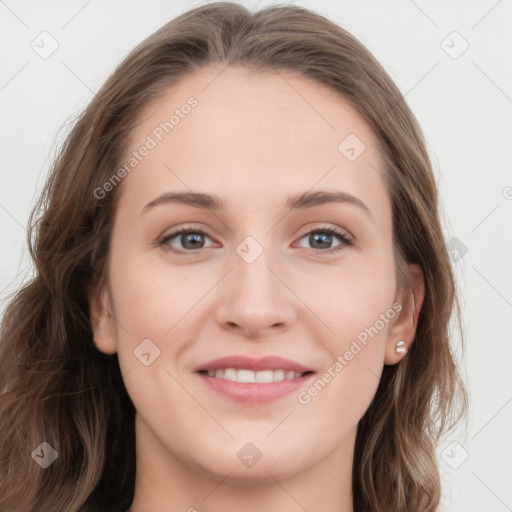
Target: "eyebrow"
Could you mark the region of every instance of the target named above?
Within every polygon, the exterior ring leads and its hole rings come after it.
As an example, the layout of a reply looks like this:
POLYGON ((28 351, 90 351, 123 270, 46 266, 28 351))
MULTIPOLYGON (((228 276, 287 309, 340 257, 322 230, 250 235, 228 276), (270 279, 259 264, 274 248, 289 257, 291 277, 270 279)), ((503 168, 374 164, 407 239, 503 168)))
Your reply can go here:
MULTIPOLYGON (((345 203, 353 205, 359 208, 371 217, 371 213, 368 207, 358 198, 348 193, 341 191, 326 191, 309 191, 288 196, 285 205, 286 209, 292 210, 299 209, 304 209, 331 203, 345 203)), ((166 204, 179 203, 202 209, 207 209, 217 211, 224 209, 224 204, 222 200, 218 195, 196 192, 166 192, 150 202, 143 208, 142 214, 157 206, 166 204)))

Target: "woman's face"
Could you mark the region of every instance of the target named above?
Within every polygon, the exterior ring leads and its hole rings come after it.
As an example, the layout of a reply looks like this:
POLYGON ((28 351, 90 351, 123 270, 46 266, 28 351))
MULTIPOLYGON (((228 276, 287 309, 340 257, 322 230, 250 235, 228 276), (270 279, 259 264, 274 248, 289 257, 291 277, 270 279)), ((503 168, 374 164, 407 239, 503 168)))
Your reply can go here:
POLYGON ((108 292, 92 310, 96 346, 103 352, 118 353, 124 382, 137 411, 137 444, 139 454, 157 465, 186 468, 211 476, 242 480, 290 476, 326 461, 349 461, 352 455, 357 425, 374 396, 384 364, 395 364, 401 356, 393 351, 398 340, 412 338, 410 322, 398 313, 404 303, 397 290, 393 256, 391 204, 382 175, 382 164, 371 131, 360 116, 331 90, 292 73, 260 74, 244 69, 207 67, 191 75, 147 107, 132 135, 125 173, 114 170, 123 181, 113 193, 121 193, 112 235, 108 292))

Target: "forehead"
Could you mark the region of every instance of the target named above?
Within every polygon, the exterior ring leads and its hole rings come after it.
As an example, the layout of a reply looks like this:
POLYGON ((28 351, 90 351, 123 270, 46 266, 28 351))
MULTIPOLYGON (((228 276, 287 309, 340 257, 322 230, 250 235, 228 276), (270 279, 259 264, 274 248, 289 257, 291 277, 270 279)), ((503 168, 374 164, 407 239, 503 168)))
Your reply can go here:
POLYGON ((126 162, 133 152, 144 146, 151 147, 130 171, 122 201, 139 204, 166 190, 206 190, 224 197, 236 190, 237 194, 227 200, 246 202, 252 198, 277 196, 311 189, 335 187, 373 202, 386 191, 379 172, 382 166, 373 133, 362 117, 336 92, 299 74, 284 71, 264 73, 244 68, 211 66, 202 68, 183 78, 161 96, 147 105, 132 133, 126 162))

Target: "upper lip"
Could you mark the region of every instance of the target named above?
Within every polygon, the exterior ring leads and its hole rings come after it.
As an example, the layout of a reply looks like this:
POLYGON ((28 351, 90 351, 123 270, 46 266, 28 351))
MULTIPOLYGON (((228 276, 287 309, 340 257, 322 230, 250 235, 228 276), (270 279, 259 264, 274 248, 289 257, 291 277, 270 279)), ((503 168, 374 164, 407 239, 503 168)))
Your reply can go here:
POLYGON ((266 370, 276 370, 281 369, 287 371, 292 371, 300 373, 308 372, 313 370, 298 363, 291 360, 276 356, 268 356, 257 358, 253 358, 241 355, 235 355, 216 359, 199 366, 193 371, 197 372, 230 368, 239 369, 247 369, 255 371, 266 370))

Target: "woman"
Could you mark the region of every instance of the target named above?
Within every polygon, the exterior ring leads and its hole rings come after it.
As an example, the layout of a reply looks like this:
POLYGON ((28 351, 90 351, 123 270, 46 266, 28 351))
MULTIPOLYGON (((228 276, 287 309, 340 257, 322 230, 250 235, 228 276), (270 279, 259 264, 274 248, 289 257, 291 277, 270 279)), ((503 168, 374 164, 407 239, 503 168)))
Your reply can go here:
POLYGON ((65 142, 29 224, 36 275, 14 298, 5 312, 0 345, 0 510, 131 511, 284 511, 435 511, 441 494, 435 450, 439 437, 461 417, 467 400, 450 346, 448 324, 457 295, 438 216, 437 189, 420 127, 387 73, 352 35, 324 18, 300 7, 269 7, 253 14, 238 4, 218 2, 192 9, 160 28, 123 61, 88 106, 65 142))

